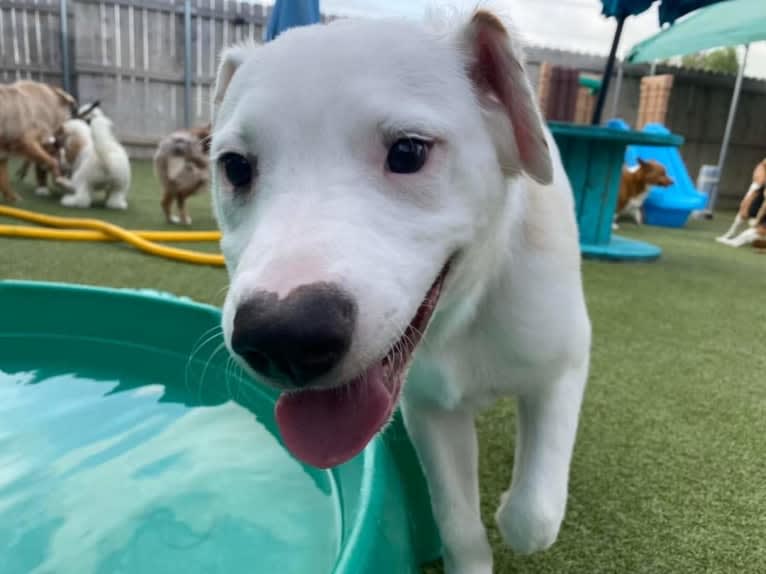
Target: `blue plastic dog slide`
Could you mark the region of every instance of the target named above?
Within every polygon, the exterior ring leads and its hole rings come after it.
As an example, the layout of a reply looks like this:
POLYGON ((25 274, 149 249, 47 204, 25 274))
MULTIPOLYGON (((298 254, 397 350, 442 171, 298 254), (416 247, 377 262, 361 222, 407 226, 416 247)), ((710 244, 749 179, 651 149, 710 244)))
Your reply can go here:
MULTIPOLYGON (((668 175, 675 182, 667 188, 653 187, 644 203, 644 222, 650 225, 670 227, 683 227, 691 213, 696 210, 704 209, 708 200, 707 195, 698 191, 689 175, 678 148, 670 147, 634 146, 627 147, 625 155, 625 163, 629 166, 636 166, 639 158, 646 160, 654 160, 662 164, 666 169, 668 175)), ((652 123, 646 125, 642 131, 654 134, 671 134, 669 130, 661 124, 652 123)), ((627 130, 631 129, 624 120, 618 118, 608 121, 607 127, 627 130)))

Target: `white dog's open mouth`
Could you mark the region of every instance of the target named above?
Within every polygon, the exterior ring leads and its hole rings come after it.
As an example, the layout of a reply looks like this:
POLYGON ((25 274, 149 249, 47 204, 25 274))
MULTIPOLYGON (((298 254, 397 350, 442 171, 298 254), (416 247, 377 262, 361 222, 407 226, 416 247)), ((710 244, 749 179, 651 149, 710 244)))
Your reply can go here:
POLYGON ((315 467, 328 468, 344 463, 359 453, 390 419, 394 411, 415 350, 427 327, 438 302, 449 265, 445 265, 424 299, 401 339, 391 348, 385 357, 370 366, 360 375, 345 385, 328 389, 313 389, 282 394, 276 405, 276 419, 283 439, 288 449, 300 460, 315 467))

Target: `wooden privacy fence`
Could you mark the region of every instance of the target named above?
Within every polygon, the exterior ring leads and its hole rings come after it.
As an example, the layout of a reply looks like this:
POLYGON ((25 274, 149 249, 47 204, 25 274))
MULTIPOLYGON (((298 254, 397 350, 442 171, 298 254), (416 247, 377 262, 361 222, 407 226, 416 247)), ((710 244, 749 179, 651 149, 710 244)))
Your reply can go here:
POLYGON ((198 124, 208 120, 212 86, 220 52, 225 46, 251 38, 260 42, 268 15, 266 7, 234 0, 0 0, 0 82, 10 82, 20 79, 35 79, 69 88, 81 102, 100 100, 104 110, 113 120, 120 138, 135 155, 148 155, 160 137, 187 123, 198 124), (69 55, 69 81, 64 80, 64 46, 69 55), (61 15, 66 10, 67 26, 62 28, 61 15))

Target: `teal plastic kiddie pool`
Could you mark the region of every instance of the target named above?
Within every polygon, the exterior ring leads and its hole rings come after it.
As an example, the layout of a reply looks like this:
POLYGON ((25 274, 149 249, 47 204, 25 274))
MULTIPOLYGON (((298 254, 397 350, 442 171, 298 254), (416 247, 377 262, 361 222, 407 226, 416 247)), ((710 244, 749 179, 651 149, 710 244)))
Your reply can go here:
POLYGON ((431 517, 427 491, 406 433, 398 419, 357 458, 330 471, 300 465, 281 445, 273 416, 274 394, 253 383, 231 363, 221 343, 218 309, 159 293, 0 280, 0 573, 5 574, 212 574, 323 574, 381 574, 418 572, 418 565, 439 555, 439 542, 431 517))

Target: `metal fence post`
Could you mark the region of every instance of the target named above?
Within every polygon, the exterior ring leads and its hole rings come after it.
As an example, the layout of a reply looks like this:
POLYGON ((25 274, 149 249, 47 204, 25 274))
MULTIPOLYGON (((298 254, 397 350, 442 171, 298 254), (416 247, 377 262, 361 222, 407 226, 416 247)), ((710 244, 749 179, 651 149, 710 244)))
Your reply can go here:
POLYGON ((192 105, 191 101, 192 83, 192 11, 191 0, 184 0, 184 123, 187 128, 191 127, 192 123, 192 105))
POLYGON ((718 180, 711 192, 707 207, 707 213, 712 214, 716 205, 725 164, 729 148, 732 133, 734 126, 744 75, 746 65, 748 60, 750 46, 748 43, 745 47, 744 57, 739 67, 724 134, 717 165, 718 169, 718 180))
POLYGON ((62 64, 62 81, 63 89, 68 93, 72 93, 70 64, 69 53, 68 9, 68 0, 60 0, 60 36, 62 64))

